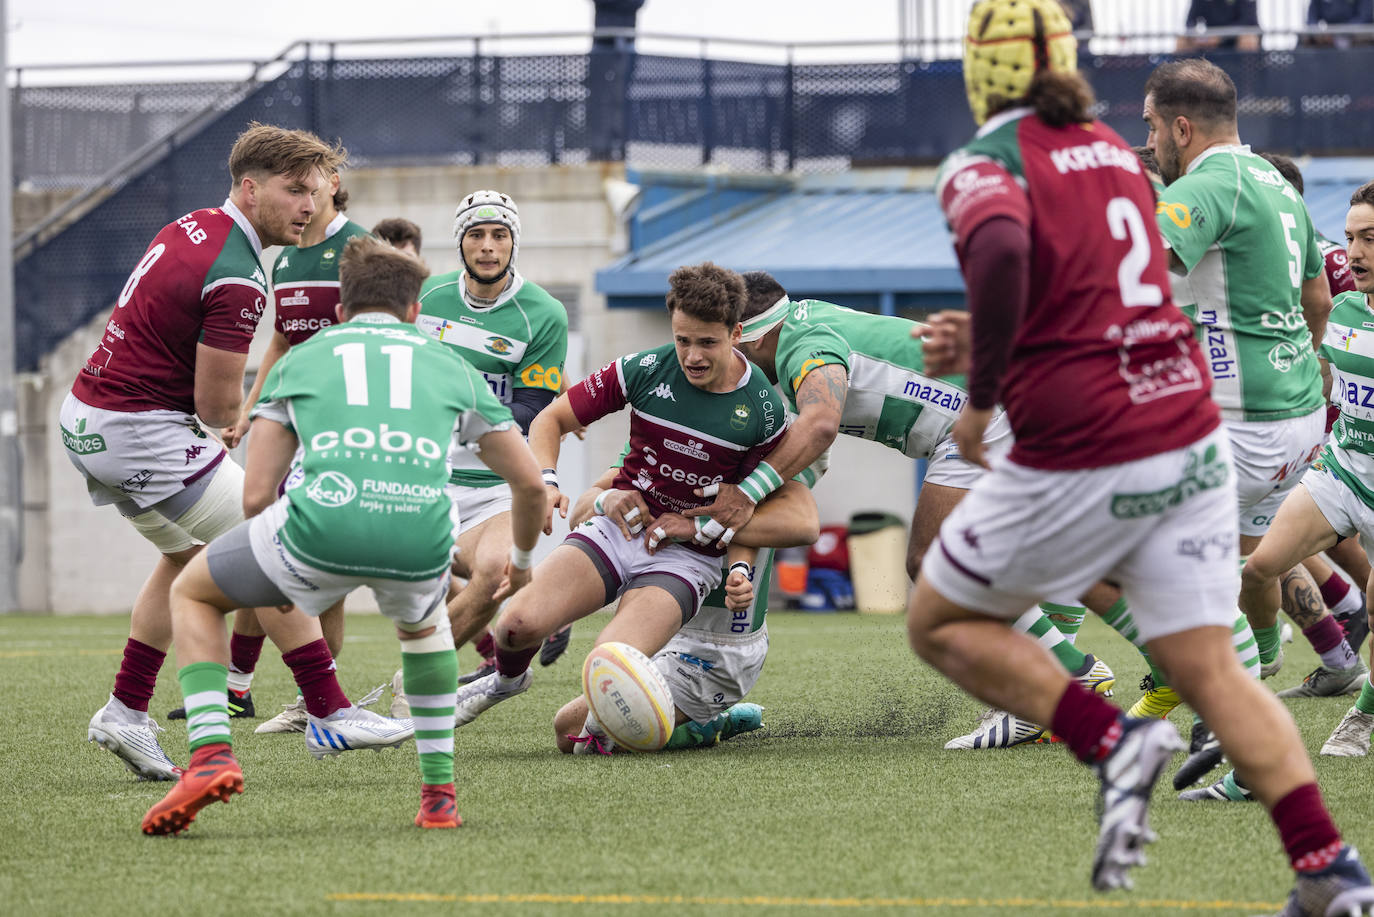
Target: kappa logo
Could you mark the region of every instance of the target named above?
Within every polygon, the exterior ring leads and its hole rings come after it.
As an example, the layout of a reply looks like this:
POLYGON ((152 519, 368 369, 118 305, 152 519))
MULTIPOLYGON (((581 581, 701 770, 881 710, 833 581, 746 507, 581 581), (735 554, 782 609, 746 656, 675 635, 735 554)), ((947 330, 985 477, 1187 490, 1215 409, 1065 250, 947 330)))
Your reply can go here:
POLYGON ((675 402, 675 397, 669 383, 660 383, 653 391, 654 395, 661 399, 666 399, 675 402))
POLYGON ((283 254, 278 263, 277 268, 286 268, 288 265, 288 255, 283 254))
POLYGON ((261 284, 265 285, 266 281, 265 277, 259 268, 255 268, 251 275, 251 279, 261 284))
POLYGON ((208 447, 200 445, 194 445, 185 449, 185 460, 184 465, 188 466, 193 460, 197 459, 200 455, 208 447))

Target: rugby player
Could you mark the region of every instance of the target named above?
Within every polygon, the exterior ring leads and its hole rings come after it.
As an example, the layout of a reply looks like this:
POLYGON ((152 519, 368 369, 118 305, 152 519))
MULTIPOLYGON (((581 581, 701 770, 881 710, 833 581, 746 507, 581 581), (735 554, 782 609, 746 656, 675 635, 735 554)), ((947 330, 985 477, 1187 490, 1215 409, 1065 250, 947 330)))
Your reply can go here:
MULTIPOLYGON (((116 754, 142 779, 175 779, 180 772, 161 748, 147 710, 172 633, 169 593, 174 577, 206 543, 242 521, 243 471, 201 426, 230 427, 240 416, 246 355, 266 300, 266 279, 259 259, 264 245, 296 245, 318 208, 317 198, 343 154, 309 133, 253 124, 237 138, 229 157, 231 192, 222 206, 194 211, 169 224, 154 238, 120 293, 102 339, 80 373, 59 414, 63 444, 97 505, 113 505, 161 554, 133 606, 129 637, 111 698, 90 720, 87 737, 116 754)), ((264 623, 317 717, 352 708, 338 683, 331 654, 316 621, 298 613, 270 615, 264 623)), ((411 725, 387 720, 351 736, 356 748, 410 734, 411 725)))
MULTIPOLYGON (((491 394, 481 376, 456 354, 414 329, 425 268, 417 259, 369 236, 352 239, 342 251, 339 324, 294 347, 273 366, 254 411, 244 492, 251 519, 232 529, 191 562, 174 584, 172 601, 180 681, 187 711, 192 762, 180 781, 142 820, 145 834, 177 834, 193 821, 201 807, 243 791, 243 775, 232 751, 226 695, 228 651, 222 617, 236 607, 293 605, 316 616, 358 586, 371 587, 383 613, 395 623, 401 646, 405 685, 415 717, 422 786, 416 824, 423 828, 458 828, 453 777, 453 707, 458 664, 444 607, 454 538, 452 505, 443 492, 448 473, 446 450, 451 441, 478 446, 483 459, 512 486, 514 539, 503 590, 517 590, 529 580, 530 557, 542 521, 543 489, 538 467, 505 408, 491 394), (278 485, 300 447, 301 479, 278 498, 278 485)), ((331 754, 330 721, 312 718, 307 734, 313 753, 331 754)))
MULTIPOLYGON (((1284 915, 1323 915, 1374 906, 1374 888, 1355 850, 1343 842, 1325 807, 1295 725, 1278 699, 1247 676, 1229 640, 1238 584, 1236 493, 1227 434, 1212 398, 1207 359, 1183 313, 1170 300, 1166 251, 1148 221, 1156 200, 1134 154, 1108 126, 1091 118, 1092 92, 1076 71, 1076 42, 1055 0, 981 0, 971 8, 963 69, 979 134, 942 165, 938 185, 966 283, 971 324, 952 327, 936 318, 927 352, 932 371, 969 371, 969 402, 953 429, 956 443, 969 459, 981 459, 983 436, 1000 396, 1016 438, 1011 452, 975 485, 947 518, 922 567, 907 614, 911 643, 919 655, 968 692, 1034 722, 1045 722, 1100 779, 1100 833, 1091 876, 1099 890, 1128 886, 1128 869, 1144 862, 1149 796, 1166 762, 1183 744, 1168 721, 1131 718, 1073 681, 1035 642, 1005 626, 1030 602, 1062 590, 1077 595, 1108 576, 1122 585, 1142 635, 1186 702, 1202 715, 1271 813, 1298 878, 1284 915), (971 329, 970 362, 961 366, 949 337, 958 328, 971 329), (1065 201, 1073 201, 1074 221, 1059 219, 1065 201)), ((1161 155, 1166 180, 1177 162, 1161 155)))
POLYGON ((619 358, 560 395, 530 426, 530 444, 543 469, 550 503, 544 531, 551 532, 554 507, 566 516, 569 500, 559 489, 556 468, 562 436, 630 406, 630 450, 615 480, 615 490, 638 490, 653 519, 631 518, 645 523, 645 540, 630 540, 607 516, 595 516, 580 525, 536 568, 531 586, 511 600, 494 626, 497 671, 460 688, 456 722, 464 726, 495 704, 526 691, 533 677, 528 668, 543 638, 619 598, 618 611, 597 640, 625 642, 652 657, 700 610, 703 599, 722 581, 721 558, 733 533, 701 533, 689 541, 660 544, 658 516, 678 519, 705 502, 693 490, 707 483, 739 482, 760 499, 784 485, 765 458, 783 438, 787 425, 785 406, 760 372, 735 348, 746 293, 738 274, 709 263, 677 269, 670 277, 666 302, 673 334, 672 344, 619 358))

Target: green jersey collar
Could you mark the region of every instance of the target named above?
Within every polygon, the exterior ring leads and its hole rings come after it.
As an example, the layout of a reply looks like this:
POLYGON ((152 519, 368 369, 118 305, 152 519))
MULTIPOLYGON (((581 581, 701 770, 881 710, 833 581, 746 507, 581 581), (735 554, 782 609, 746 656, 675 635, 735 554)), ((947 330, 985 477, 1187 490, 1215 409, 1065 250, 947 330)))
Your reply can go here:
POLYGON ((1185 175, 1191 173, 1205 160, 1215 154, 1229 153, 1234 154, 1251 154, 1251 150, 1248 144, 1224 144, 1210 147, 1193 160, 1185 171, 1185 175))

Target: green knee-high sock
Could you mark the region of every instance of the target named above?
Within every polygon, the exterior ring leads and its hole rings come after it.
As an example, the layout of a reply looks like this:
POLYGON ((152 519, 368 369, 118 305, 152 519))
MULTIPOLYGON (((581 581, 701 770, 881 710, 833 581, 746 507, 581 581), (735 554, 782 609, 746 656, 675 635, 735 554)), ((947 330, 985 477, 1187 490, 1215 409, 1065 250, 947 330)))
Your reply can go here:
POLYGON ((1258 648, 1256 635, 1253 631, 1244 613, 1237 612, 1237 617, 1233 625, 1233 644, 1240 661, 1252 678, 1261 679, 1261 654, 1258 648))
POLYGON ((227 693, 228 667, 223 664, 212 662, 190 663, 177 672, 185 703, 190 750, 194 751, 202 746, 217 743, 232 744, 230 732, 227 693))
POLYGON ((1357 698, 1355 706, 1360 712, 1368 714, 1374 714, 1374 686, 1367 677, 1362 684, 1361 691, 1357 698))
POLYGON ((443 785, 454 781, 454 754, 455 702, 458 668, 456 652, 452 649, 423 653, 406 652, 404 640, 402 646, 402 663, 404 688, 415 726, 415 737, 423 783, 431 785, 443 785))
POLYGON ((1258 627, 1252 628, 1254 637, 1257 643, 1259 661, 1263 664, 1272 663, 1277 656, 1280 648, 1281 638, 1281 625, 1277 622, 1271 627, 1258 627))
POLYGON ((1087 613, 1087 609, 1083 606, 1067 605, 1052 603, 1041 603, 1040 608, 1044 612, 1069 643, 1075 644, 1077 636, 1087 613))
POLYGON ((1119 634, 1137 648, 1149 668, 1151 676, 1156 687, 1168 687, 1168 681, 1161 670, 1155 666, 1144 642, 1140 637, 1127 603, 1123 596, 1106 612, 1102 615, 1103 620, 1119 634))
POLYGON ((1086 665, 1086 656, 1070 642, 1042 610, 1038 606, 1025 613, 1013 623, 1013 628, 1032 637, 1053 654, 1069 673, 1079 673, 1086 665))

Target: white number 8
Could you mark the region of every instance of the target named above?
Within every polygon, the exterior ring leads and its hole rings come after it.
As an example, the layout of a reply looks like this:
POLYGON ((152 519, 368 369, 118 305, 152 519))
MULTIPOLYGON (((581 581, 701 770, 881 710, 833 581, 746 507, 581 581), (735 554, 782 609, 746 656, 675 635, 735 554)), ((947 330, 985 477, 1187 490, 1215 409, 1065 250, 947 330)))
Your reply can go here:
POLYGON ((120 294, 116 305, 120 308, 126 306, 131 298, 137 285, 143 276, 148 273, 164 252, 166 247, 162 242, 151 248, 143 257, 132 272, 120 294))

